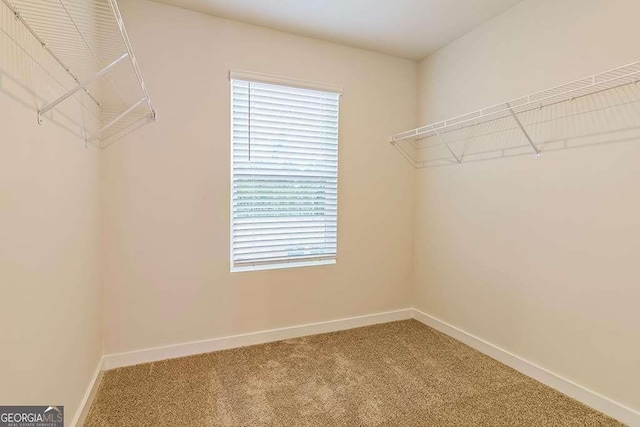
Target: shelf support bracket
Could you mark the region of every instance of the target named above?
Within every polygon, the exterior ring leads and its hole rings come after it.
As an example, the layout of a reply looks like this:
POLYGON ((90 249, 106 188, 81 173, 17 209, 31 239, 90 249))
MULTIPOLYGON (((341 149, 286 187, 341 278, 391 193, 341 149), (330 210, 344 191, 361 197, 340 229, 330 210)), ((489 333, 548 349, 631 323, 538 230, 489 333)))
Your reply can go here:
POLYGON ((395 139, 391 138, 390 142, 392 146, 394 146, 407 161, 415 168, 417 168, 417 164, 414 161, 398 143, 395 139))
POLYGON ((100 71, 94 75, 83 82, 79 84, 72 89, 68 91, 52 102, 46 105, 38 111, 38 123, 42 123, 42 116, 62 102, 81 90, 94 81, 98 79, 104 75, 119 63, 126 58, 130 56, 128 52, 122 55, 115 60, 100 71))
POLYGON ((100 137, 103 132, 110 128, 123 118, 129 114, 138 107, 142 104, 148 100, 145 98, 143 98, 137 102, 126 110, 113 119, 108 123, 101 128, 96 134, 87 139, 87 143, 91 143, 100 137))
POLYGON ((536 154, 536 158, 539 159, 541 156, 541 152, 538 148, 533 141, 531 137, 523 125, 518 117, 515 113, 512 108, 509 104, 507 104, 509 111, 510 114, 513 118, 531 146, 536 154))
POLYGON ((449 152, 454 158, 460 167, 462 164, 462 158, 459 158, 451 148, 450 146, 444 137, 438 130, 437 128, 433 127, 432 127, 436 134, 443 143, 449 152))

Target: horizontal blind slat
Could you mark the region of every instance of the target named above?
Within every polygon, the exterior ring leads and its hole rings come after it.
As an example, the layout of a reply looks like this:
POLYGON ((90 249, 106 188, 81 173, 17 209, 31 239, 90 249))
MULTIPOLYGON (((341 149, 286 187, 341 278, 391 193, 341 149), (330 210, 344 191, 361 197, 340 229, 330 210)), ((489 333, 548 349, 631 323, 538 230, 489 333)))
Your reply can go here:
POLYGON ((266 162, 272 159, 280 159, 285 158, 292 162, 311 161, 325 163, 331 165, 336 163, 337 152, 329 154, 329 153, 322 154, 322 157, 313 154, 308 152, 296 152, 291 149, 288 153, 288 157, 284 157, 287 153, 284 151, 270 151, 258 149, 252 146, 250 151, 247 147, 234 150, 233 160, 239 162, 248 160, 250 152, 252 161, 266 162))
POLYGON ((286 250, 290 251, 332 248, 335 246, 336 242, 331 240, 318 239, 316 240, 298 243, 293 241, 275 242, 264 242, 261 244, 250 245, 252 244, 235 244, 235 255, 256 254, 286 250))
POLYGON ((292 202, 320 200, 327 200, 335 203, 337 197, 336 190, 319 193, 315 191, 301 190, 295 193, 287 192, 283 191, 267 190, 260 192, 257 190, 247 190, 246 191, 238 190, 234 191, 232 195, 233 201, 248 200, 259 200, 263 199, 274 200, 282 198, 286 201, 292 202))
POLYGON ((246 212, 237 216, 235 223, 232 228, 236 232, 246 231, 256 232, 263 231, 276 234, 280 233, 295 232, 331 232, 336 230, 336 226, 334 222, 337 215, 335 211, 331 212, 319 212, 308 215, 297 215, 292 217, 298 219, 306 219, 308 222, 301 223, 297 221, 291 221, 281 215, 260 215, 254 212, 246 212), (315 224, 310 224, 316 220, 315 224))
POLYGON ((262 217, 252 218, 240 218, 231 225, 234 230, 247 230, 272 229, 276 230, 285 229, 300 230, 322 228, 329 228, 336 229, 336 225, 332 218, 321 216, 311 217, 307 216, 303 217, 284 217, 266 218, 262 217))
MULTIPOLYGON (((337 100, 340 94, 333 92, 329 92, 313 89, 301 88, 260 82, 252 81, 251 84, 252 90, 256 90, 268 92, 287 94, 291 96, 301 96, 337 100)), ((242 88, 246 91, 249 85, 249 80, 243 80, 233 79, 232 84, 233 88, 242 88)))
MULTIPOLYGON (((242 179, 247 179, 252 176, 259 177, 261 179, 265 179, 274 178, 281 179, 284 177, 303 178, 311 176, 312 178, 316 178, 319 180, 323 179, 327 182, 331 182, 333 178, 329 177, 323 177, 322 172, 310 172, 310 175, 306 175, 301 171, 292 171, 288 175, 286 170, 276 170, 254 171, 250 172, 247 170, 243 172, 245 176, 234 177, 234 181, 242 179)), ((310 179, 309 182, 313 182, 310 179)))
POLYGON ((306 109, 314 109, 332 111, 338 110, 333 100, 308 97, 288 97, 284 94, 270 93, 252 89, 250 96, 247 90, 235 90, 233 94, 235 98, 237 106, 248 106, 249 102, 259 104, 274 104, 286 106, 293 106, 306 109))
POLYGON ((320 231, 315 233, 307 233, 303 232, 293 233, 264 234, 240 235, 234 236, 234 242, 238 244, 270 242, 291 240, 292 241, 317 239, 318 238, 326 239, 329 241, 336 239, 335 233, 331 235, 325 232, 320 231))
POLYGON ((335 249, 329 250, 315 249, 317 250, 302 250, 295 252, 285 250, 281 251, 272 251, 244 254, 239 254, 234 256, 234 260, 243 261, 261 261, 269 259, 286 259, 296 257, 301 257, 308 258, 314 256, 320 256, 324 257, 332 255, 335 256, 336 252, 335 249))
POLYGON ((249 138, 249 133, 245 131, 245 134, 240 133, 234 142, 234 146, 246 144, 261 144, 267 147, 279 146, 300 147, 316 147, 328 150, 337 150, 337 147, 331 141, 334 137, 301 136, 302 135, 268 134, 264 133, 260 134, 253 134, 249 138))
MULTIPOLYGON (((251 118, 266 120, 272 120, 276 122, 285 121, 290 121, 291 123, 310 124, 316 125, 319 124, 323 125, 326 124, 333 126, 337 126, 336 115, 331 115, 326 118, 315 114, 311 114, 294 112, 288 112, 285 114, 281 114, 276 111, 264 110, 259 110, 257 111, 252 109, 251 114, 251 118)), ((241 123, 248 120, 249 114, 248 107, 236 107, 232 110, 234 123, 241 123)))
POLYGON ((292 236, 292 238, 296 238, 299 236, 305 236, 309 235, 313 236, 320 235, 330 238, 335 237, 337 232, 337 228, 326 228, 320 227, 318 228, 310 228, 294 230, 295 229, 273 228, 241 229, 234 230, 233 236, 233 240, 238 242, 247 241, 251 239, 278 239, 282 236, 292 236))
POLYGON ((244 196, 234 194, 232 198, 232 206, 250 206, 254 204, 276 203, 280 203, 280 206, 294 206, 311 204, 315 204, 315 206, 328 206, 333 207, 337 206, 336 196, 334 195, 327 199, 304 197, 293 198, 290 196, 286 199, 275 196, 262 197, 259 195, 244 196), (322 201, 326 199, 326 203, 322 201))
MULTIPOLYGON (((296 117, 292 114, 289 114, 285 117, 275 114, 271 114, 267 112, 263 113, 252 110, 251 113, 251 123, 255 122, 260 125, 276 127, 279 126, 289 126, 293 128, 303 127, 304 128, 308 127, 315 128, 326 128, 332 130, 337 130, 338 128, 337 122, 332 119, 319 119, 314 116, 308 118, 296 117)), ((248 125, 249 116, 247 108, 246 112, 234 110, 234 124, 243 125, 248 125)))
POLYGON ((241 102, 234 104, 234 111, 245 111, 248 113, 249 111, 259 113, 263 111, 274 114, 277 113, 285 117, 289 112, 313 115, 317 118, 323 118, 330 119, 337 118, 338 109, 332 109, 322 108, 315 106, 303 106, 292 104, 286 104, 278 102, 258 101, 253 101, 250 103, 247 101, 243 103, 241 102))
MULTIPOLYGON (((258 219, 281 218, 282 216, 282 211, 272 212, 241 212, 233 214, 233 220, 242 220, 250 218, 258 219)), ((300 211, 290 214, 301 218, 310 217, 322 217, 333 220, 338 217, 335 212, 327 212, 300 211)))
MULTIPOLYGON (((274 85, 264 86, 256 82, 252 82, 251 90, 254 91, 264 93, 271 93, 276 95, 281 94, 289 96, 293 98, 299 97, 304 98, 309 98, 334 101, 338 99, 339 95, 335 93, 311 90, 294 90, 290 87, 274 85)), ((237 83, 232 85, 234 90, 248 92, 248 84, 239 84, 237 83)))
MULTIPOLYGON (((256 124, 252 119, 251 124, 251 139, 268 139, 272 136, 284 137, 284 136, 316 138, 329 141, 336 137, 337 133, 336 129, 317 127, 302 128, 268 125, 256 124)), ((234 123, 234 132, 239 139, 243 136, 248 137, 249 133, 249 125, 241 123, 234 123)))
POLYGON ((283 264, 299 262, 307 262, 329 260, 336 260, 336 254, 320 255, 308 255, 286 256, 281 258, 273 257, 267 257, 259 259, 240 260, 234 261, 234 266, 238 267, 245 266, 256 266, 274 264, 283 264))

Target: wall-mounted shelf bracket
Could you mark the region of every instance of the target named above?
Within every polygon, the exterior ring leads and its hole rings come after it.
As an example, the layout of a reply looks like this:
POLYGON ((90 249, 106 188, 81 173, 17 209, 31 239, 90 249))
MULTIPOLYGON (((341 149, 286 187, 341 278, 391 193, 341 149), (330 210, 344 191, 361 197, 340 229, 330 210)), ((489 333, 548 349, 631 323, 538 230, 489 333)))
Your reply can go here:
POLYGON ((130 56, 128 52, 122 55, 97 73, 65 93, 55 100, 44 106, 38 111, 37 118, 38 123, 41 124, 43 115, 73 95, 104 75, 119 63, 126 58, 130 56))
MULTIPOLYGON (((114 126, 115 124, 128 115, 138 107, 147 101, 147 98, 142 98, 137 102, 126 110, 114 118, 108 123, 101 128, 96 134, 92 136, 87 139, 87 143, 90 143, 100 138, 101 135, 107 130, 114 126)), ((153 113, 152 117, 156 115, 153 113)))
POLYGON ((413 167, 417 167, 416 163, 415 163, 410 155, 405 151, 403 147, 399 146, 393 138, 390 139, 390 144, 396 148, 401 154, 413 167))
POLYGON ((457 156, 448 143, 444 137, 438 130, 438 129, 432 126, 433 129, 438 137, 452 156, 453 156, 458 165, 461 166, 462 164, 462 158, 457 156))
POLYGON ((518 117, 509 104, 507 104, 509 112, 531 146, 535 153, 538 160, 541 156, 541 151, 535 144, 532 139, 530 135, 527 131, 518 117))

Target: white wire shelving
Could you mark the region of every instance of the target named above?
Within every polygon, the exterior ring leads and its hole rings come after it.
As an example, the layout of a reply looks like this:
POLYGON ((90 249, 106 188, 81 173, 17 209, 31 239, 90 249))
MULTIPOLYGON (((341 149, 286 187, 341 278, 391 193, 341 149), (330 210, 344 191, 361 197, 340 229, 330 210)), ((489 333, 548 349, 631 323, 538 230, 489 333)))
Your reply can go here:
MULTIPOLYGON (((54 64, 61 69, 70 84, 60 84, 56 91, 56 96, 39 103, 37 122, 42 124, 43 118, 52 118, 68 99, 74 98, 83 104, 83 114, 92 115, 95 126, 85 126, 84 138, 86 143, 104 148, 136 128, 157 118, 123 21, 116 0, 1 0, 1 4, 26 30, 36 43, 54 61, 38 61, 42 54, 30 52, 23 46, 23 50, 44 69, 54 64)), ((13 36, 6 29, 5 33, 17 43, 28 44, 23 38, 13 36)))
POLYGON ((452 164, 462 165, 466 161, 523 154, 529 152, 539 158, 545 145, 562 140, 640 126, 640 61, 625 66, 493 106, 397 134, 391 137, 391 142, 414 167, 419 168, 452 164))

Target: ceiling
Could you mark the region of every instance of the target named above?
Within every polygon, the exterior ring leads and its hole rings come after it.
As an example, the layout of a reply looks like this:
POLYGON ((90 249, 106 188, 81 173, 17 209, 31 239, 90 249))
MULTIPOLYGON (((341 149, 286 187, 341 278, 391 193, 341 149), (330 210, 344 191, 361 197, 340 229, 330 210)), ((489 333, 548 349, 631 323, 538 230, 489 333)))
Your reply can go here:
POLYGON ((217 16, 320 39, 417 60, 425 57, 522 0, 155 0, 160 2, 217 16))

